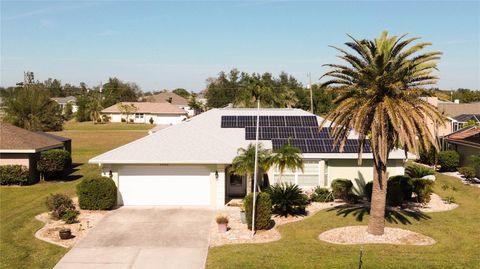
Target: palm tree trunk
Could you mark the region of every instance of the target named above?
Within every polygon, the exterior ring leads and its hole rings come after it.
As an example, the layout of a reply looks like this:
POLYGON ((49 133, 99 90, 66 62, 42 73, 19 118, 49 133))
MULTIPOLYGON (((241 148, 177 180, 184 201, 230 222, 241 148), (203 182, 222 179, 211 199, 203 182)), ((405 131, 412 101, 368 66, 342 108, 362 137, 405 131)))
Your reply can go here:
POLYGON ((252 178, 250 174, 248 173, 247 172, 246 179, 246 195, 250 194, 252 191, 252 178))
POLYGON ((385 215, 386 197, 387 185, 387 174, 386 165, 381 162, 374 162, 374 168, 373 189, 371 202, 370 215, 367 232, 374 235, 383 235, 384 233, 385 223, 384 219, 385 215))

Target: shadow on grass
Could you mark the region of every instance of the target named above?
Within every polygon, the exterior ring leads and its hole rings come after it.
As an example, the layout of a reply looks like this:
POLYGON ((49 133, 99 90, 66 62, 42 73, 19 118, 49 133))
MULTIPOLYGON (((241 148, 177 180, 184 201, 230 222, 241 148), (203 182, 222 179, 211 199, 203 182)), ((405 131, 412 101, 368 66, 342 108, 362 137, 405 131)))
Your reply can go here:
MULTIPOLYGON (((411 219, 418 221, 430 219, 431 217, 420 211, 412 210, 408 209, 404 210, 395 208, 387 207, 385 213, 385 220, 390 223, 394 223, 396 224, 400 223, 405 225, 412 224, 411 219)), ((326 210, 329 211, 337 211, 336 215, 345 217, 351 214, 355 217, 357 221, 362 221, 365 215, 369 215, 370 209, 370 204, 345 204, 326 210)))

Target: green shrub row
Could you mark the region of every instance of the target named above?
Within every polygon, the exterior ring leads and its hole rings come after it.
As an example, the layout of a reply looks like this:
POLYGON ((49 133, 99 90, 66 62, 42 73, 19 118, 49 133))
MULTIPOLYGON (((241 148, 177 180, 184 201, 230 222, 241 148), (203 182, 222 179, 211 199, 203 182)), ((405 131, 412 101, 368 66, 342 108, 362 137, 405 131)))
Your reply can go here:
MULTIPOLYGON (((433 191, 433 186, 434 182, 428 179, 424 179, 420 178, 413 179, 407 176, 392 176, 387 182, 387 195, 386 193, 387 204, 393 206, 398 206, 405 202, 411 201, 415 201, 421 203, 428 203, 430 200, 430 196, 433 191), (415 197, 411 196, 415 193, 415 197)), ((368 201, 371 201, 372 194, 373 184, 372 182, 368 182, 365 186, 365 193, 368 201)))
POLYGON ((0 168, 0 185, 27 185, 31 183, 30 181, 30 177, 29 170, 26 166, 20 165, 1 165, 0 168))
POLYGON ((330 202, 334 200, 333 193, 326 188, 324 188, 317 186, 314 190, 310 197, 310 201, 313 202, 330 202))

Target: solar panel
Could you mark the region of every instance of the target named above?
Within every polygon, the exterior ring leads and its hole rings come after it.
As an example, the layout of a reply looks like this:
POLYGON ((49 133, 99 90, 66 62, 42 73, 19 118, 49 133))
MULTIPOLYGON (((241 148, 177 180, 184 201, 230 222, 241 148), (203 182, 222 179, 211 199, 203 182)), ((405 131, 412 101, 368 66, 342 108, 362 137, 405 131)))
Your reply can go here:
POLYGON ((302 117, 303 116, 285 116, 286 124, 286 126, 303 126, 302 117))
POLYGON ((270 124, 270 126, 286 126, 285 120, 285 116, 269 116, 270 124))
POLYGON ((312 132, 312 128, 310 127, 295 127, 296 138, 302 138, 306 139, 313 138, 312 132))
POLYGON ((238 122, 237 128, 243 128, 249 126, 256 126, 256 117, 254 116, 238 116, 237 122, 238 122))
POLYGON ((296 138, 295 133, 295 128, 293 127, 278 127, 278 137, 281 138, 296 138))
POLYGON ((302 116, 302 125, 304 126, 308 126, 317 127, 318 125, 317 117, 315 116, 302 116))
POLYGON ((237 116, 222 116, 221 119, 221 128, 236 128, 237 126, 237 116))

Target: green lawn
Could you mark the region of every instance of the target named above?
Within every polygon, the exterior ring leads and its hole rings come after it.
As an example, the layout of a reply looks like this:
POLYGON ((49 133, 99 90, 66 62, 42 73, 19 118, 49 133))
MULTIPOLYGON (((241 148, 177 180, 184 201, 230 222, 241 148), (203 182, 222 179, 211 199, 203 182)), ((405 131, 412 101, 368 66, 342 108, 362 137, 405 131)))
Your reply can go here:
MULTIPOLYGON (((438 241, 436 245, 428 246, 364 245, 363 268, 480 268, 480 255, 479 251, 480 243, 480 189, 463 185, 456 179, 442 175, 437 175, 438 179, 434 191, 442 197, 453 195, 460 207, 452 211, 427 214, 432 218, 420 221, 412 220, 410 225, 394 224, 387 223, 387 226, 408 229, 431 237, 438 241), (455 186, 458 190, 453 192, 450 187, 446 192, 441 188, 444 184, 455 186)), ((300 222, 288 224, 278 227, 283 237, 279 241, 263 244, 248 244, 217 247, 210 249, 207 262, 207 268, 352 268, 358 268, 359 245, 351 246, 335 245, 324 242, 317 239, 320 233, 329 229, 342 226, 367 224, 368 215, 359 223, 352 214, 345 217, 336 215, 336 211, 321 211, 312 217, 300 222)))
MULTIPOLYGON (((35 239, 33 234, 44 224, 34 219, 35 215, 46 211, 44 204, 45 197, 52 193, 64 192, 73 196, 75 192, 75 186, 80 182, 81 178, 68 182, 52 182, 42 183, 31 186, 20 187, 16 186, 0 186, 0 218, 1 222, 0 233, 0 268, 52 268, 61 257, 66 253, 66 249, 35 239)), ((65 131, 54 133, 72 139, 73 155, 73 162, 78 164, 73 175, 79 177, 87 175, 98 175, 100 169, 95 165, 85 164, 89 158, 146 135, 149 125, 119 124, 104 124, 94 125, 90 123, 67 123, 65 131)))

